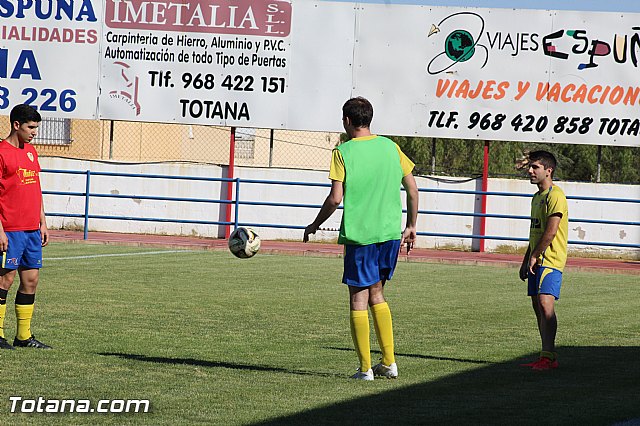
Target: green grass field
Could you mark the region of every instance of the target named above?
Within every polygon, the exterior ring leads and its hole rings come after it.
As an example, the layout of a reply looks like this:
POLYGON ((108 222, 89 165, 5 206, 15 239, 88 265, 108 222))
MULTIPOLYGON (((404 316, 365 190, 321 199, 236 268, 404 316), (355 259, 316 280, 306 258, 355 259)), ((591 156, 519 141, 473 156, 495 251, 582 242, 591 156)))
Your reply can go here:
MULTIPOLYGON (((358 367, 349 332, 347 290, 341 283, 342 259, 261 255, 249 260, 236 259, 226 252, 195 251, 158 253, 159 249, 79 244, 53 244, 47 248, 32 328, 37 338, 55 347, 53 351, 26 349, 0 352, 0 413, 3 424, 226 424, 583 424, 608 425, 640 416, 640 284, 637 276, 567 273, 558 307, 560 370, 536 373, 517 365, 537 355, 539 344, 532 308, 515 269, 402 262, 386 292, 394 320, 399 379, 360 382, 347 379, 358 367), (10 414, 10 395, 30 399, 81 399, 96 402, 102 399, 150 399, 151 411, 137 414, 10 414)), ((9 294, 5 333, 12 342, 15 328, 13 305, 16 284, 9 294)), ((378 346, 372 336, 372 350, 378 346)))

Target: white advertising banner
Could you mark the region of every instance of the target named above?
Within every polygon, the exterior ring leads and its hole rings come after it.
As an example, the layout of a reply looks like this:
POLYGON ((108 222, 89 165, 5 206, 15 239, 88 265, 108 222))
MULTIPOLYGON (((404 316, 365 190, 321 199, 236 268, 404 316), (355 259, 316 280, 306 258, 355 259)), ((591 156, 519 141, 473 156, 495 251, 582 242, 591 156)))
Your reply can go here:
POLYGON ((637 14, 537 11, 533 10, 432 8, 424 6, 401 6, 367 5, 361 7, 358 19, 359 42, 355 48, 354 92, 370 98, 376 110, 375 128, 380 133, 473 139, 539 141, 612 145, 640 145, 640 81, 637 77, 640 52, 640 29, 637 14))
POLYGON ((241 125, 257 127, 281 127, 284 123, 288 107, 287 89, 291 59, 291 38, 292 8, 290 2, 235 0, 137 1, 107 0, 105 8, 100 116, 104 118, 205 124, 210 125, 241 125))
POLYGON ((97 114, 100 33, 102 26, 102 4, 100 0, 77 0, 73 1, 53 0, 48 1, 18 0, 0 0, 0 114, 7 115, 13 106, 23 103, 31 105, 48 117, 73 118, 95 118, 97 114))
POLYGON ((372 130, 379 134, 498 140, 514 140, 640 146, 640 82, 637 77, 640 54, 640 13, 554 11, 439 7, 411 5, 295 0, 109 0, 13 0, 0 0, 0 113, 19 103, 29 103, 48 116, 304 130, 341 131, 340 106, 351 96, 365 96, 373 102, 375 114, 372 130))

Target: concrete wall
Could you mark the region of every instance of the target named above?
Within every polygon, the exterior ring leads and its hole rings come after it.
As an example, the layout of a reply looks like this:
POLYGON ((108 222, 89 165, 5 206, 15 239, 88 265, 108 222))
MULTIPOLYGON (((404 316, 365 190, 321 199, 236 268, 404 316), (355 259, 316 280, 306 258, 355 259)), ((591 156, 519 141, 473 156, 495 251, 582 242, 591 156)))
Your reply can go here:
MULTIPOLYGON (((158 179, 91 176, 91 193, 191 198, 220 200, 225 198, 227 183, 158 179)), ((224 206, 218 204, 91 197, 90 213, 96 215, 165 218, 188 220, 221 221, 224 217, 224 206)), ((167 164, 117 164, 41 157, 42 168, 81 171, 85 170, 110 172, 199 177, 225 177, 226 169, 218 166, 171 163, 167 164)), ((123 220, 90 219, 89 231, 101 231, 218 237, 223 235, 224 227, 213 225, 185 224, 123 220)), ((240 183, 240 200, 321 205, 330 188, 285 185, 240 183)), ((303 226, 311 222, 317 213, 318 208, 255 206, 240 205, 239 216, 240 222, 303 226)), ((569 200, 570 218, 640 221, 640 203, 622 203, 569 200)), ((569 240, 640 244, 640 230, 638 226, 570 223, 569 240)), ((323 171, 237 167, 236 178, 329 184, 328 173, 323 171)), ((480 196, 472 194, 420 193, 420 211, 480 212, 480 196)), ((478 234, 479 218, 437 215, 420 215, 419 232, 462 234, 478 234)), ((565 182, 558 184, 569 195, 633 199, 640 199, 640 186, 565 182)), ((488 196, 487 213, 529 216, 530 199, 520 197, 488 196)), ((43 189, 50 191, 85 192, 85 175, 42 173, 43 189)), ((486 235, 526 238, 528 234, 528 220, 487 218, 486 235)), ((417 181, 420 188, 480 190, 480 181, 440 177, 418 177, 417 181)), ((84 198, 71 196, 47 195, 44 200, 47 212, 83 214, 84 198)), ((490 179, 488 191, 532 194, 536 188, 524 180, 490 179)), ((468 238, 419 237, 417 247, 470 248, 477 243, 468 238)), ((301 239, 302 229, 257 228, 262 239, 301 239)), ((49 217, 48 222, 51 228, 82 229, 83 219, 49 217)), ((489 251, 516 250, 526 243, 486 239, 485 248, 489 251)), ((575 245, 571 249, 615 253, 627 250, 575 245)), ((339 228, 341 214, 338 210, 323 226, 327 228, 339 228)), ((336 238, 337 232, 320 231, 315 239, 331 240, 336 238)))

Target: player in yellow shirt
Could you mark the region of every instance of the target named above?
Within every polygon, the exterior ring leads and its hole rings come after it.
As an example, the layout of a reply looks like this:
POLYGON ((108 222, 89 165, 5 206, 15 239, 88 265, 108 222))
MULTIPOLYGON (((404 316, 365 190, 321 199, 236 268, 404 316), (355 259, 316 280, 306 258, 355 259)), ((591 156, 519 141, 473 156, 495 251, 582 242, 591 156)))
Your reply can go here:
POLYGON ((528 279, 528 295, 531 296, 532 304, 536 316, 542 343, 542 349, 539 359, 531 363, 521 365, 537 370, 547 370, 557 368, 558 362, 555 350, 555 340, 557 329, 557 320, 555 312, 555 301, 559 298, 563 271, 567 258, 568 222, 568 209, 566 197, 562 190, 551 181, 556 167, 556 158, 548 151, 536 151, 529 154, 529 166, 528 171, 531 183, 537 185, 538 189, 531 202, 531 219, 529 245, 521 266, 519 274, 522 281, 528 279))

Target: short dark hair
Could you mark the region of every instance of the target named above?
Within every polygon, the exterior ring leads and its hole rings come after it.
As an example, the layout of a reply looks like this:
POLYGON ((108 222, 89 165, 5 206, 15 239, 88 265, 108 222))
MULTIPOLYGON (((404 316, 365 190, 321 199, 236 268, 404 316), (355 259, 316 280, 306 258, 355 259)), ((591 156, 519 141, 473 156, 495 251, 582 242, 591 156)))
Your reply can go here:
POLYGON ((42 118, 37 110, 31 106, 25 104, 21 104, 15 106, 10 113, 10 121, 12 124, 17 121, 20 125, 32 121, 37 122, 41 122, 42 118))
POLYGON ((357 128, 367 128, 369 127, 373 117, 373 108, 370 102, 366 99, 362 97, 350 98, 342 107, 343 114, 343 118, 348 118, 353 126, 357 128))
POLYGON ((543 165, 545 169, 549 169, 549 168, 553 169, 552 176, 555 171, 557 166, 557 162, 555 157, 552 153, 542 150, 534 151, 529 153, 528 157, 529 163, 533 162, 538 161, 543 165))

